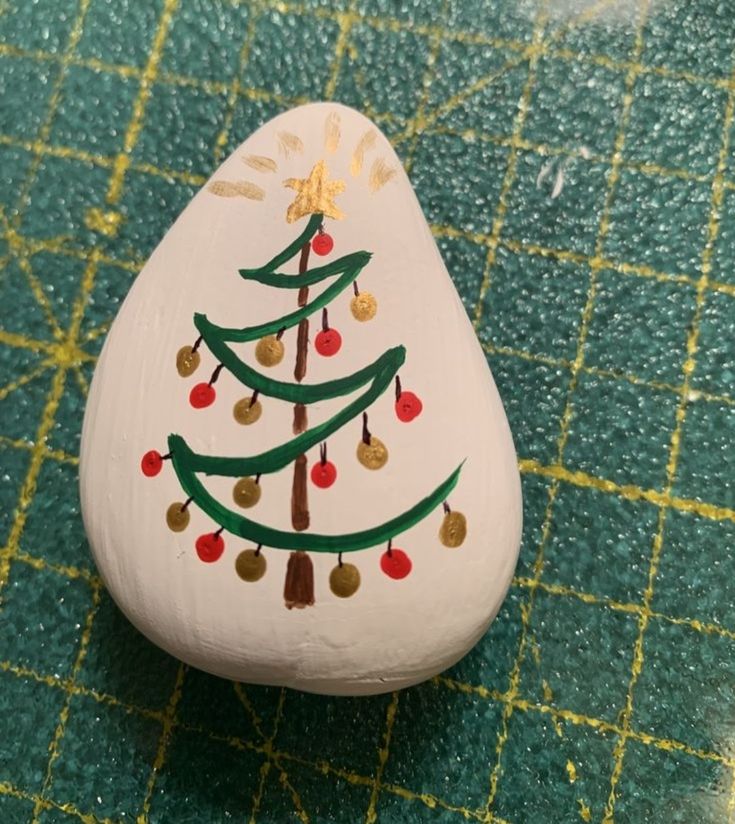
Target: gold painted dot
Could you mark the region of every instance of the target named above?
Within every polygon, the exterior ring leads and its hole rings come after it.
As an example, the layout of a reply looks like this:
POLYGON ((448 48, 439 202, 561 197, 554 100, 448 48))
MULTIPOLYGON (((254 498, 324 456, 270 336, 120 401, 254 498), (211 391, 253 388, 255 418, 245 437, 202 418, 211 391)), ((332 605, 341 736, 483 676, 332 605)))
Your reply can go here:
POLYGON ((257 400, 251 404, 251 398, 243 398, 234 405, 233 412, 233 416, 238 423, 244 425, 248 425, 256 422, 261 417, 262 411, 262 404, 257 400))
POLYGON ((275 335, 269 335, 259 340, 256 346, 255 355, 258 362, 262 365, 268 367, 279 364, 283 358, 285 350, 284 345, 275 335))
POLYGON ((180 376, 187 377, 194 373, 199 366, 201 358, 198 351, 194 351, 191 346, 185 345, 179 349, 176 358, 176 367, 180 376))
POLYGON ((352 298, 350 305, 351 312, 355 319, 361 322, 369 321, 376 315, 377 309, 377 302, 374 296, 368 292, 361 292, 352 298))
POLYGON ((370 435, 370 444, 366 444, 362 439, 358 444, 357 449, 357 457, 360 463, 367 468, 373 470, 382 468, 386 463, 388 459, 388 451, 384 444, 377 437, 370 435))
POLYGON ((183 502, 173 502, 168 508, 166 514, 166 521, 169 528, 175 532, 180 532, 186 529, 189 523, 190 515, 188 509, 183 509, 184 505, 183 502))
POLYGON ((244 508, 248 508, 257 504, 261 496, 261 487, 252 477, 244 477, 237 481, 233 489, 233 498, 236 504, 244 508))
POLYGON ((249 582, 255 582, 261 579, 265 574, 267 566, 266 560, 262 553, 257 553, 257 550, 249 549, 239 553, 236 559, 235 566, 237 574, 242 580, 249 582))
POLYGON ((331 591, 337 596, 341 598, 346 598, 355 594, 359 587, 361 582, 359 570, 353 565, 349 563, 344 563, 333 568, 331 572, 329 581, 331 591))
POLYGON ((466 517, 460 512, 453 511, 446 513, 439 531, 439 536, 441 541, 446 547, 455 548, 461 546, 466 537, 467 531, 467 524, 466 517))

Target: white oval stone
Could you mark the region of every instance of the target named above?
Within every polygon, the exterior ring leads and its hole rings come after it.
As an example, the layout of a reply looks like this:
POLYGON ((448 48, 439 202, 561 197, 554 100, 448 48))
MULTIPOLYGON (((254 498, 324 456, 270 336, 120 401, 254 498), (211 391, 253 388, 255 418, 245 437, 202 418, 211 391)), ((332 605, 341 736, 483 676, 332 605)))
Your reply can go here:
MULTIPOLYGON (((115 601, 136 627, 156 644, 195 667, 232 679, 331 694, 371 694, 415 684, 454 664, 480 639, 500 607, 515 568, 521 531, 520 482, 510 430, 485 358, 398 159, 384 136, 362 115, 341 105, 321 103, 294 109, 267 123, 232 154, 184 211, 144 266, 111 328, 96 370, 85 414, 81 454, 81 498, 85 526, 98 568, 115 601), (459 548, 447 548, 438 538, 444 515, 441 502, 417 524, 394 535, 393 546, 408 554, 413 566, 406 578, 392 579, 380 569, 385 543, 343 555, 360 572, 357 592, 353 575, 340 598, 329 587, 336 554, 309 551, 314 571, 314 606, 286 609, 283 586, 290 550, 263 545, 266 574, 246 581, 236 571, 236 557, 256 542, 224 531, 225 550, 216 562, 201 562, 195 540, 220 525, 193 501, 189 521, 179 532, 168 528, 166 514, 171 502, 187 500, 170 459, 154 478, 141 473, 141 456, 152 448, 167 454, 167 436, 177 432, 197 455, 243 457, 256 455, 292 441, 293 404, 261 394, 262 413, 257 421, 243 426, 232 417, 235 402, 253 393, 224 368, 215 384, 216 401, 198 410, 188 403, 192 387, 209 379, 218 363, 204 341, 199 348, 201 361, 194 375, 180 377, 175 364, 178 351, 198 338, 192 317, 199 312, 219 326, 238 329, 272 321, 297 310, 297 290, 255 283, 237 272, 261 267, 299 237, 311 217, 293 214, 298 192, 283 181, 304 181, 322 159, 330 181, 344 181, 345 190, 332 196, 344 219, 324 219, 335 248, 324 258, 311 253, 309 270, 363 249, 373 254, 358 276, 359 289, 376 297, 377 313, 361 323, 351 314, 352 284, 328 303, 328 324, 342 335, 340 352, 324 358, 313 349, 322 311, 312 313, 305 386, 352 375, 394 347, 405 346, 405 363, 398 369, 403 390, 415 393, 423 403, 422 413, 409 423, 397 419, 393 381, 367 409, 369 431, 387 447, 389 460, 371 472, 356 459, 363 426, 360 413, 328 437, 328 458, 337 468, 336 482, 324 490, 307 479, 310 527, 295 534, 291 524, 292 464, 261 477, 261 499, 245 510, 233 503, 234 477, 197 475, 209 494, 229 511, 289 535, 342 535, 368 530, 398 516, 430 495, 461 465, 458 481, 448 497, 452 510, 466 515, 467 537, 459 548), (355 148, 369 131, 362 160, 355 148)), ((255 342, 230 344, 241 360, 268 377, 293 383, 296 325, 283 333, 284 360, 266 369, 255 360, 255 342)), ((309 427, 326 421, 365 391, 358 389, 344 396, 308 405, 309 427)), ((310 287, 310 302, 337 279, 332 277, 310 287)), ((277 269, 286 274, 298 273, 299 254, 277 269)), ((320 460, 318 443, 307 450, 308 470, 320 460)))

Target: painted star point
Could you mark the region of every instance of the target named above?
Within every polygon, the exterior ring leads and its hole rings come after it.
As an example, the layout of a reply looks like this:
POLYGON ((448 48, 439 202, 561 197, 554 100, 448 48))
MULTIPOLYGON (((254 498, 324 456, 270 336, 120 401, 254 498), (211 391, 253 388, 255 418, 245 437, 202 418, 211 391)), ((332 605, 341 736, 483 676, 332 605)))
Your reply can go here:
POLYGON ((328 180, 329 171, 324 160, 320 160, 312 169, 308 177, 303 179, 291 178, 284 181, 284 186, 294 189, 297 195, 288 208, 286 216, 288 222, 292 223, 309 214, 322 214, 326 217, 337 219, 344 219, 344 213, 334 204, 334 198, 345 190, 345 182, 341 180, 328 180))

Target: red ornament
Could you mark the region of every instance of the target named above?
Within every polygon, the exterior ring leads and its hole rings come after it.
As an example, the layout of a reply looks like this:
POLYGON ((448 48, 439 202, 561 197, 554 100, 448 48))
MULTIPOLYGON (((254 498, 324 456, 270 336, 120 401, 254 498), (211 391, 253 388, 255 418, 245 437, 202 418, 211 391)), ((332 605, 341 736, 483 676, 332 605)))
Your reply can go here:
POLYGON ((225 548, 224 540, 219 533, 208 533, 198 537, 195 544, 197 553, 199 557, 203 562, 210 563, 217 561, 223 553, 225 548))
POLYGON ((145 453, 141 461, 141 470, 146 477, 154 477, 160 473, 163 463, 163 459, 160 453, 155 450, 151 450, 145 453))
POLYGON ((423 405, 420 399, 413 392, 407 391, 402 391, 395 403, 395 411, 400 421, 405 422, 410 422, 422 412, 423 405))
POLYGON ((191 390, 189 398, 191 406, 196 409, 204 408, 209 406, 214 402, 216 395, 214 387, 207 383, 199 383, 191 390))
POLYGON ((315 348, 319 354, 326 357, 330 357, 334 355, 340 350, 342 343, 342 339, 340 334, 336 329, 330 328, 325 330, 321 330, 317 335, 315 339, 315 348))
POLYGON ((398 580, 406 577, 410 572, 412 568, 412 563, 409 557, 403 550, 396 548, 392 548, 382 554, 380 561, 381 570, 389 577, 398 580))
POLYGON ((311 472, 311 477, 312 481, 317 487, 325 489, 329 487, 335 482, 337 475, 337 471, 335 465, 330 461, 314 463, 311 472))
POLYGON ((332 237, 328 234, 324 232, 320 232, 312 239, 312 249, 317 255, 324 256, 328 254, 332 251, 334 244, 332 237))

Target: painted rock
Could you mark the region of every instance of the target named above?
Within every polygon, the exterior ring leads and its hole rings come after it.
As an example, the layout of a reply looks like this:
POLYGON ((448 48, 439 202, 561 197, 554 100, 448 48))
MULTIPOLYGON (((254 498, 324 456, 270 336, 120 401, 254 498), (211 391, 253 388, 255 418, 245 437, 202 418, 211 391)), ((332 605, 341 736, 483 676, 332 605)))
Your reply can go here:
POLYGON ((303 106, 269 121, 233 153, 187 207, 143 268, 111 328, 94 376, 84 420, 80 473, 84 523, 96 562, 110 593, 133 624, 153 642, 194 666, 227 678, 331 694, 371 694, 415 684, 454 664, 480 639, 500 607, 516 565, 521 527, 520 483, 511 435, 489 368, 400 163, 380 130, 356 111, 332 103, 303 106))

